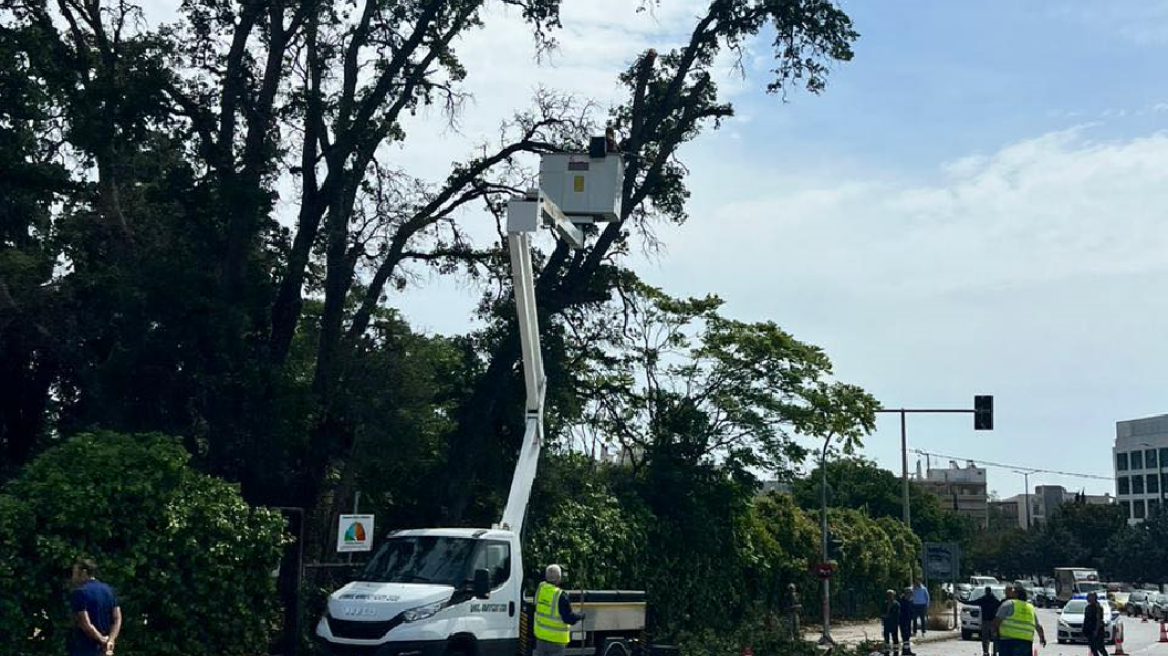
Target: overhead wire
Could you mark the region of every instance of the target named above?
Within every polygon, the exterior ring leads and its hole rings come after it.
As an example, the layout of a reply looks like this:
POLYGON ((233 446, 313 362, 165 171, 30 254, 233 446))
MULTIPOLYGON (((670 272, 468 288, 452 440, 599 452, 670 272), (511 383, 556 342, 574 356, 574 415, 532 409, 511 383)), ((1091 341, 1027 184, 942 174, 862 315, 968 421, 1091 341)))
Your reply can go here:
POLYGON ((1040 473, 1088 479, 1114 481, 1114 476, 1107 476, 1038 468, 1021 465, 1014 465, 937 453, 916 449, 910 449, 910 451, 919 455, 969 462, 989 467, 994 467, 1008 469, 1016 471, 1021 470, 1030 473, 1040 473))

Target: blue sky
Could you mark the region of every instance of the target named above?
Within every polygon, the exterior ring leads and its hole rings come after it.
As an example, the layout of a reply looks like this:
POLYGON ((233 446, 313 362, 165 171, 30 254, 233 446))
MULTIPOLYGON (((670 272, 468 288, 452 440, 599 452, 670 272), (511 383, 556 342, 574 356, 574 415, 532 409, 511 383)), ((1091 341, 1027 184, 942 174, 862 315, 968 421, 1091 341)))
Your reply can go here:
MULTIPOLYGON (((1164 291, 1168 271, 1168 133, 1168 88, 1162 66, 1168 55, 1168 3, 1157 0, 1102 2, 899 1, 844 3, 861 34, 854 61, 836 68, 822 97, 794 92, 787 103, 763 93, 766 47, 756 43, 745 80, 728 69, 719 81, 739 116, 682 151, 691 173, 690 223, 661 230, 665 252, 634 262, 642 277, 676 295, 717 293, 727 300, 727 313, 743 319, 776 321, 801 338, 827 348, 841 378, 864 386, 888 406, 968 407, 975 392, 996 395, 998 431, 975 434, 969 417, 912 417, 908 433, 912 448, 1043 468, 1109 474, 1115 420, 1168 412, 1164 381, 1168 371, 1168 305, 1164 291)), ((436 129, 401 150, 402 161, 436 176, 514 110, 537 84, 574 91, 603 105, 616 97, 615 73, 648 44, 662 49, 682 39, 701 0, 668 0, 651 16, 631 13, 629 0, 566 0, 561 50, 548 62, 537 64, 514 16, 500 15, 458 46, 470 64, 469 86, 476 96, 456 134, 436 129)), ((392 300, 422 327, 439 333, 466 330, 476 290, 433 282, 392 300)), ((864 451, 887 467, 899 469, 898 422, 887 417, 864 451)), ((1106 482, 1037 475, 1030 482, 1101 492, 1111 489, 1106 482)), ((1005 497, 1022 491, 1022 477, 991 469, 990 488, 1005 497)), ((419 131, 437 119, 423 116, 413 128, 419 131)))

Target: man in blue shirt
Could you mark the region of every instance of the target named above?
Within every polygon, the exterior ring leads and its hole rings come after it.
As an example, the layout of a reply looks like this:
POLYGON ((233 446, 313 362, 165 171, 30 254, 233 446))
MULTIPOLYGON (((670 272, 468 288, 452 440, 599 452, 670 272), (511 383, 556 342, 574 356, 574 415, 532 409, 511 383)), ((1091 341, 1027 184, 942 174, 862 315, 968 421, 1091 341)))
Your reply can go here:
POLYGON ((121 611, 112 588, 96 579, 97 565, 92 559, 78 559, 72 567, 72 583, 74 588, 69 599, 75 624, 70 637, 69 656, 100 656, 113 654, 122 623, 121 611))
POLYGON ((926 633, 927 624, 928 608, 930 601, 930 596, 927 588, 918 579, 913 588, 913 597, 914 623, 922 636, 926 633))

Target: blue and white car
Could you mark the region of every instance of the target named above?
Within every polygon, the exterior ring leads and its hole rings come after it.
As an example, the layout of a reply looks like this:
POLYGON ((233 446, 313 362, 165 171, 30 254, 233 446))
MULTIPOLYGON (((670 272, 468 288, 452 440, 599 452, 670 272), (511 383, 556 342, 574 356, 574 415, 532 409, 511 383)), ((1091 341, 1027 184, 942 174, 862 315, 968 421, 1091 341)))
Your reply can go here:
MULTIPOLYGON (((1065 604, 1059 616, 1057 640, 1059 644, 1073 643, 1077 642, 1086 643, 1087 641, 1082 629, 1085 611, 1088 602, 1085 595, 1076 595, 1065 604)), ((1103 610, 1102 614, 1105 622, 1104 635, 1106 644, 1114 644, 1115 638, 1118 633, 1121 620, 1119 612, 1111 607, 1105 599, 1100 599, 1099 603, 1103 610)))

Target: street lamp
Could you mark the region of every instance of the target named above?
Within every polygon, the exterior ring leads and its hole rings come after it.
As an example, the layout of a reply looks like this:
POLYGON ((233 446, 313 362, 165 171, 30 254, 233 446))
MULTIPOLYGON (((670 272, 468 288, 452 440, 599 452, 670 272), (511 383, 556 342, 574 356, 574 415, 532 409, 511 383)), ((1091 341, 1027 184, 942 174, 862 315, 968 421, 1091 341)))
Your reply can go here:
POLYGON ((1030 496, 1029 475, 1035 472, 1015 470, 1013 472, 1024 476, 1024 493, 1026 508, 1026 530, 1030 530, 1032 521, 1031 512, 1030 496))
MULTIPOLYGON (((825 565, 829 563, 829 535, 827 513, 827 477, 826 460, 830 444, 833 436, 829 434, 824 440, 824 444, 821 454, 820 464, 821 474, 821 540, 822 558, 821 562, 825 565)), ((823 627, 819 645, 836 645, 830 634, 830 577, 825 575, 822 579, 822 601, 823 627)))

